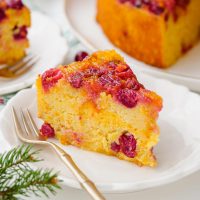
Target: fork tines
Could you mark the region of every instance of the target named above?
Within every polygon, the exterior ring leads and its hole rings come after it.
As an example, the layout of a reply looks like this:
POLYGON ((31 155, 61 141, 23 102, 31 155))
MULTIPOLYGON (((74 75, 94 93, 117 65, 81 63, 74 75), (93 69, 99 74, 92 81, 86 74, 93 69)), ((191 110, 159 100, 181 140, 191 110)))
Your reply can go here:
POLYGON ((8 65, 4 65, 0 66, 0 71, 1 69, 0 76, 7 78, 16 78, 24 74, 28 71, 37 63, 39 59, 38 56, 32 55, 33 54, 28 54, 27 56, 13 65, 12 66, 8 65))

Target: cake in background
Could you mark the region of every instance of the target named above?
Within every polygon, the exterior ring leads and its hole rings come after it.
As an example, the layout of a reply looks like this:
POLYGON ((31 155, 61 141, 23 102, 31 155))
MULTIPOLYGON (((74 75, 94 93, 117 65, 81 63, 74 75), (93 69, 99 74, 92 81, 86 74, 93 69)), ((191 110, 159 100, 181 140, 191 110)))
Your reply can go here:
POLYGON ((100 51, 85 57, 86 54, 79 53, 79 61, 65 66, 60 66, 55 69, 50 69, 38 76, 36 83, 37 93, 38 115, 44 122, 41 129, 41 134, 46 137, 56 137, 61 143, 66 145, 70 144, 84 149, 114 156, 118 158, 132 162, 140 166, 149 166, 153 167, 157 164, 156 159, 153 153, 153 147, 158 143, 159 137, 159 129, 156 122, 158 114, 162 107, 162 99, 156 93, 145 88, 138 80, 128 65, 124 62, 123 58, 114 51, 100 51))
POLYGON ((28 8, 23 4, 21 0, 0 0, 0 64, 12 64, 19 60, 25 56, 25 49, 29 46, 29 42, 27 38, 27 29, 30 25, 31 22, 30 17, 30 12, 28 8))
POLYGON ((196 44, 200 36, 200 0, 108 0, 97 0, 97 20, 105 33, 112 43, 130 55, 144 62, 161 68, 165 68, 175 63, 179 57, 180 57, 196 44))

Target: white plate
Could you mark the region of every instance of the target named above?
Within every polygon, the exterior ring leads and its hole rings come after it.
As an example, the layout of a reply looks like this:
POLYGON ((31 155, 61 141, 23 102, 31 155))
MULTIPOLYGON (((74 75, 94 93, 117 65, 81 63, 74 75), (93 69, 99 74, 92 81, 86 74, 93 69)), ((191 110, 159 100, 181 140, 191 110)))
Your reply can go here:
MULTIPOLYGON (((86 0, 82 1, 78 0, 65 0, 65 4, 66 12, 69 24, 70 24, 72 29, 79 39, 88 47, 92 50, 103 49, 116 49, 116 47, 109 41, 104 33, 103 33, 101 28, 96 21, 96 0, 86 0)), ((184 56, 180 59, 179 59, 177 63, 170 68, 165 70, 158 69, 137 60, 129 56, 120 50, 118 50, 134 68, 148 73, 155 76, 165 78, 184 85, 192 90, 200 92, 200 44, 199 42, 197 46, 196 46, 184 56)))
POLYGON ((38 55, 40 58, 39 62, 36 63, 34 67, 21 77, 11 80, 6 80, 0 77, 0 95, 17 91, 21 89, 29 86, 33 84, 36 76, 43 71, 48 68, 54 67, 62 63, 68 51, 68 47, 65 38, 61 36, 60 30, 58 26, 49 18, 43 14, 42 14, 33 10, 31 15, 32 21, 32 25, 29 31, 28 35, 30 42, 30 47, 27 52, 31 52, 34 55, 38 55))
MULTIPOLYGON (((143 75, 138 78, 148 88, 154 90, 164 98, 164 107, 162 111, 158 122, 161 130, 161 134, 160 141, 155 150, 159 165, 155 168, 139 167, 129 162, 118 160, 117 158, 111 157, 96 153, 81 150, 71 146, 62 146, 66 151, 71 154, 78 165, 98 186, 102 190, 106 192, 111 192, 115 193, 120 192, 131 192, 141 190, 158 186, 178 180, 196 171, 200 168, 200 136, 199 131, 200 117, 200 97, 196 94, 192 93, 186 88, 169 82, 169 81, 152 78, 146 75, 143 75)), ((6 148, 20 144, 15 135, 11 117, 11 105, 18 107, 20 106, 24 108, 29 107, 34 116, 40 126, 41 121, 37 119, 36 112, 36 99, 35 88, 20 91, 16 96, 11 99, 0 115, 0 138, 6 141, 6 143, 1 142, 1 146, 0 151, 2 151, 2 147, 6 148)), ((51 150, 46 148, 42 154, 45 160, 40 166, 53 168, 60 171, 60 175, 64 181, 65 184, 71 187, 79 187, 79 186, 75 179, 52 152, 51 150)))

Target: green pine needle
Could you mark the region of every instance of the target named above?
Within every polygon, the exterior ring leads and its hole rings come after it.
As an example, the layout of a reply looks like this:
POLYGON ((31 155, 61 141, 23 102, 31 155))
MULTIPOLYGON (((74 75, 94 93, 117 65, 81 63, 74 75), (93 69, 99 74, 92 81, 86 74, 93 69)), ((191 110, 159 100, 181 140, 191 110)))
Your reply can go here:
POLYGON ((48 197, 49 192, 55 195, 56 189, 60 189, 57 178, 57 173, 55 173, 51 170, 47 169, 43 170, 44 169, 32 170, 28 163, 38 162, 42 160, 37 157, 39 151, 32 151, 32 146, 28 145, 29 146, 22 145, 0 155, 0 200, 16 200, 23 196, 29 197, 32 193, 39 197, 43 195, 48 197))

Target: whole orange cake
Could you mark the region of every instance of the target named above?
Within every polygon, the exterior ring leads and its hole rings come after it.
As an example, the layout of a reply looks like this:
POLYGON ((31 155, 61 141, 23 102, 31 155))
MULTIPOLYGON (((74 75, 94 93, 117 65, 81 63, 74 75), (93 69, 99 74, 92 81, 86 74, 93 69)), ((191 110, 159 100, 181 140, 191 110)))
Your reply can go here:
POLYGON ((0 64, 11 64, 17 61, 22 58, 25 54, 25 50, 29 45, 29 43, 27 37, 27 29, 30 25, 30 13, 28 8, 23 4, 21 0, 0 0, 0 64))
POLYGON ((41 128, 41 135, 48 137, 56 137, 61 143, 66 145, 70 144, 84 149, 118 157, 120 159, 126 160, 135 163, 140 166, 155 166, 157 162, 153 153, 153 147, 157 144, 159 137, 159 130, 156 122, 158 114, 162 107, 162 99, 154 92, 147 90, 138 80, 128 65, 124 62, 123 58, 114 51, 100 51, 86 57, 83 61, 75 62, 65 66, 60 66, 55 69, 50 69, 38 76, 36 83, 37 90, 38 112, 38 116, 45 122, 41 128))
POLYGON ((200 11, 199 13, 200 4, 200 0, 97 0, 97 20, 105 33, 112 43, 134 57, 146 63, 163 68, 170 66, 181 56, 196 44, 200 36, 200 11))

